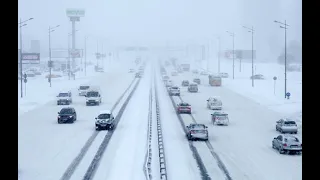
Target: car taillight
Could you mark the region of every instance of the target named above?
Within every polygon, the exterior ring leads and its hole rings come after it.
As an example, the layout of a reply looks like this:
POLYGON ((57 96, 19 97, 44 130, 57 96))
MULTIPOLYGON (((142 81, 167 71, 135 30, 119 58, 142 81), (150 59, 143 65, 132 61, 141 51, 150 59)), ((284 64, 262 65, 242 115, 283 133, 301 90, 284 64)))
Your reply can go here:
POLYGON ((288 144, 284 144, 282 145, 286 147, 287 145, 288 144))
POLYGON ((192 132, 192 134, 196 132, 194 131, 190 131, 191 134, 192 132))

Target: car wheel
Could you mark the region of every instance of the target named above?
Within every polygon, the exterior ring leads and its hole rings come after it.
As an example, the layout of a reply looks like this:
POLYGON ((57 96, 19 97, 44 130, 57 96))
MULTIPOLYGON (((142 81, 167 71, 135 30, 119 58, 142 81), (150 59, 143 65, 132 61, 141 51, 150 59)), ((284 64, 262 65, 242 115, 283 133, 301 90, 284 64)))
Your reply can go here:
POLYGON ((98 127, 96 127, 96 131, 100 131, 100 128, 98 127))
POLYGON ((60 105, 59 101, 58 103, 57 101, 57 105, 60 105))
POLYGON ((284 150, 281 148, 278 149, 278 150, 280 154, 284 154, 284 150))
POLYGON ((276 149, 276 148, 273 142, 272 143, 272 148, 275 149, 276 149))
POLYGON ((61 120, 58 120, 58 124, 62 124, 61 120))

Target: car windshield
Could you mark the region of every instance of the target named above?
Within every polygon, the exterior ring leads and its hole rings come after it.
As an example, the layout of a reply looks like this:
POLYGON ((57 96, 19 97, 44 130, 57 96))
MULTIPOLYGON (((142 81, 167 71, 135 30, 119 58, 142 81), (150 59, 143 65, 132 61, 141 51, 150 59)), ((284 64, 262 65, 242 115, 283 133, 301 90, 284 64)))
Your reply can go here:
POLYGON ((98 119, 109 119, 110 118, 110 114, 100 114, 98 117, 98 119))
POLYGON ((89 89, 89 86, 79 86, 81 87, 78 89, 83 90, 89 89))
POLYGON ((180 88, 177 87, 171 87, 171 89, 176 90, 180 88))
POLYGON ((287 125, 295 125, 297 123, 294 121, 285 121, 284 124, 287 125))
POLYGON ((201 124, 194 124, 190 126, 192 127, 190 128, 195 129, 205 129, 205 125, 201 124))
POLYGON ((195 84, 191 84, 190 87, 197 87, 197 85, 195 84))
POLYGON ((287 137, 283 140, 285 140, 285 142, 299 142, 298 138, 294 137, 287 137))
POLYGON ((189 104, 187 103, 180 103, 180 106, 189 106, 189 104))
POLYGON ((86 93, 88 94, 85 96, 90 97, 98 97, 99 93, 97 92, 91 91, 86 93))
POLYGON ((57 96, 62 97, 68 97, 70 95, 67 93, 59 93, 59 95, 57 96))
POLYGON ((67 108, 63 109, 61 109, 60 114, 72 114, 73 111, 71 110, 73 109, 67 108))

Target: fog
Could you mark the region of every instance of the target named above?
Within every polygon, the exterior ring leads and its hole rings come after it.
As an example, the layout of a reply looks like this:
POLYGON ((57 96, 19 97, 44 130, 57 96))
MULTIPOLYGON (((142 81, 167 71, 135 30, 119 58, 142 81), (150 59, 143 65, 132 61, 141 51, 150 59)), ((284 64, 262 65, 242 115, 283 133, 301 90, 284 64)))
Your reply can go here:
POLYGON ((274 20, 283 22, 286 20, 289 25, 287 33, 288 42, 292 40, 302 42, 302 5, 301 0, 259 0, 226 0, 222 1, 212 0, 154 0, 150 1, 140 0, 107 0, 18 0, 18 15, 19 19, 25 20, 31 17, 35 19, 28 22, 27 26, 23 27, 23 49, 29 49, 31 40, 40 40, 41 48, 41 53, 47 53, 48 45, 48 27, 53 26, 60 25, 52 35, 52 48, 67 48, 67 39, 68 35, 71 31, 71 24, 66 15, 66 8, 81 8, 85 9, 85 14, 75 26, 78 31, 76 35, 77 39, 76 46, 82 48, 84 45, 84 37, 88 35, 88 52, 95 52, 97 41, 104 44, 105 49, 117 46, 162 46, 170 44, 174 45, 201 44, 207 44, 210 40, 213 44, 217 36, 221 37, 221 49, 232 49, 232 39, 225 31, 230 31, 235 33, 235 49, 251 49, 251 34, 241 26, 253 27, 255 31, 254 38, 254 46, 260 58, 274 58, 279 55, 284 45, 284 32, 274 20))

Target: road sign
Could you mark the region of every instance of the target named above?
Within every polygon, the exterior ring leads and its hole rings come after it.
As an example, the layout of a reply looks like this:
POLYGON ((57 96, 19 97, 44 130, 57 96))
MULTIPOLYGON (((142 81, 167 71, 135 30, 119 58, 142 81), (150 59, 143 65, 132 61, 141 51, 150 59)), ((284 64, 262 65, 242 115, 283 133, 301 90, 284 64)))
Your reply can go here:
POLYGON ((85 15, 85 10, 83 9, 67 9, 66 11, 66 15, 69 17, 84 17, 85 15))
POLYGON ((80 21, 80 17, 70 17, 70 21, 80 21))
POLYGON ((27 83, 27 79, 25 77, 24 82, 25 83, 27 83))
MULTIPOLYGON (((21 56, 22 60, 22 64, 39 64, 40 62, 40 53, 22 53, 21 56)), ((18 57, 18 61, 19 61, 20 61, 20 57, 18 57)), ((17 62, 19 63, 21 62, 19 62, 17 62)))
POLYGON ((24 75, 24 79, 27 79, 27 74, 25 73, 24 75))
POLYGON ((275 76, 274 75, 273 80, 277 80, 277 77, 275 76))
POLYGON ((291 95, 290 91, 289 93, 288 91, 286 94, 287 97, 290 97, 291 95))

